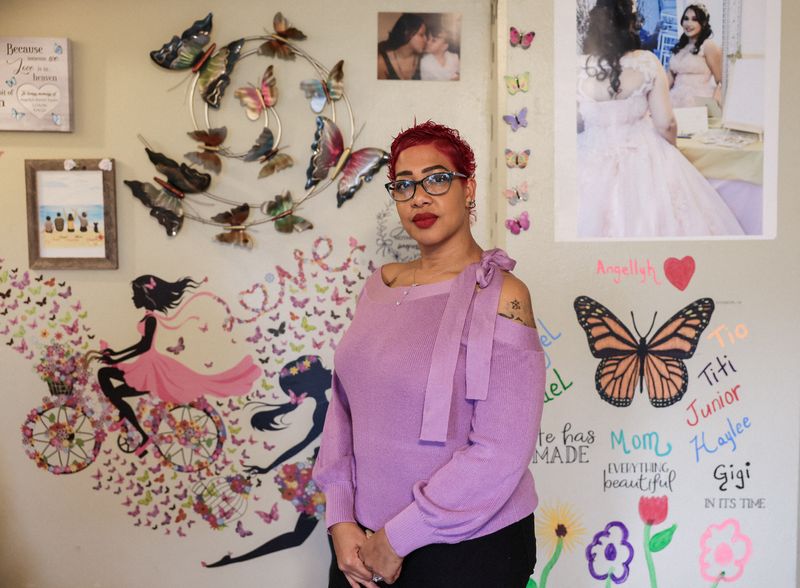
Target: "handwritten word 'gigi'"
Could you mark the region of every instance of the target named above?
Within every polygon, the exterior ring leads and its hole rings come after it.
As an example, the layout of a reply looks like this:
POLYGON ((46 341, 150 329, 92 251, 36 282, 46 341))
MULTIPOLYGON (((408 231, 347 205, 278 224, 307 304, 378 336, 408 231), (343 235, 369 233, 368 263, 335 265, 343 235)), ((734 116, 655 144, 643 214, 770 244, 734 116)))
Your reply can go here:
POLYGON ((730 418, 725 419, 729 428, 724 434, 717 437, 716 443, 712 440, 709 445, 706 441, 705 431, 699 437, 695 435, 690 442, 694 447, 696 463, 700 462, 701 455, 715 453, 720 449, 726 446, 730 448, 731 452, 735 452, 737 447, 737 437, 741 435, 752 426, 749 417, 744 417, 741 422, 733 423, 730 418))
POLYGON ((612 281, 617 284, 621 282, 623 277, 639 277, 639 283, 643 284, 647 282, 648 276, 656 286, 661 284, 657 277, 655 268, 648 259, 641 266, 638 260, 629 259, 627 265, 616 265, 604 264, 602 260, 597 260, 596 275, 605 275, 610 274, 615 276, 612 281))

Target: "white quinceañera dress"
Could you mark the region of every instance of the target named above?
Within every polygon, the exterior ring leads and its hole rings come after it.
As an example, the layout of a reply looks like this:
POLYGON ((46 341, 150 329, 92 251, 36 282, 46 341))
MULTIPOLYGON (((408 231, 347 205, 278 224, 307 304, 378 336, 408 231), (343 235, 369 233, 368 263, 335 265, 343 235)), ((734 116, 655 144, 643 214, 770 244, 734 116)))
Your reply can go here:
POLYGON ((633 51, 622 57, 621 92, 613 99, 608 95, 609 80, 596 80, 596 57, 578 56, 578 109, 584 125, 577 139, 578 237, 585 238, 697 237, 744 234, 740 224, 717 192, 680 151, 661 136, 651 120, 651 107, 663 119, 672 115, 666 85, 666 75, 658 59, 648 51, 633 51), (658 76, 664 77, 663 90, 658 96, 651 94, 658 76))

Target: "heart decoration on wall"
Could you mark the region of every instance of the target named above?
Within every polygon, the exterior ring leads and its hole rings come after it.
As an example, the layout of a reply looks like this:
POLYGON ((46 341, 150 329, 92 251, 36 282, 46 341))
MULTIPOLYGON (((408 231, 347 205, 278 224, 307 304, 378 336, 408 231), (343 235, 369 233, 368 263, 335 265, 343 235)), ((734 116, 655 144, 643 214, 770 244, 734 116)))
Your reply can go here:
POLYGON ((679 290, 684 291, 691 280, 695 271, 696 265, 693 256, 686 256, 679 260, 674 257, 670 257, 665 260, 663 267, 665 275, 669 282, 679 290))

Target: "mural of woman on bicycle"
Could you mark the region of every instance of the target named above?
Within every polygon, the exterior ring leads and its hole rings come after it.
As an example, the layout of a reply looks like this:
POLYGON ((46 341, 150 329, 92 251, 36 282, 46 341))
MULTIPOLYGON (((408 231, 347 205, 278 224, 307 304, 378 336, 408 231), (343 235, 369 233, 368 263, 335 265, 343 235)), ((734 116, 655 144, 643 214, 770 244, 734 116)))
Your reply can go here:
POLYGON ((137 326, 141 338, 136 343, 120 350, 108 348, 102 349, 101 361, 107 365, 98 371, 98 380, 103 393, 118 410, 120 419, 112 426, 112 430, 120 429, 126 421, 140 433, 142 439, 135 452, 138 457, 144 455, 152 439, 139 422, 133 408, 126 399, 148 394, 170 403, 186 404, 206 395, 225 397, 246 395, 262 373, 249 354, 232 367, 222 372, 207 374, 199 373, 179 361, 160 352, 154 345, 157 329, 176 330, 191 320, 199 320, 198 316, 189 316, 180 320, 184 311, 191 302, 201 296, 217 297, 213 294, 205 291, 196 292, 181 305, 186 292, 202 284, 187 277, 171 282, 152 275, 141 275, 132 282, 132 300, 136 308, 145 308, 145 314, 137 326), (167 311, 180 307, 170 316, 167 311))

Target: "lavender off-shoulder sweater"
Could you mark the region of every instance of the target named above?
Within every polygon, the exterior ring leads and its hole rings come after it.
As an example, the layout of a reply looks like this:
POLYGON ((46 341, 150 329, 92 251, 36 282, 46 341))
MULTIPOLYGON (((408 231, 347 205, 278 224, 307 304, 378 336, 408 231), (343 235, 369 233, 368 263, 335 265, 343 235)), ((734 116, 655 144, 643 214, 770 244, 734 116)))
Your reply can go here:
POLYGON ((454 543, 492 533, 533 513, 538 501, 530 466, 541 419, 545 379, 544 357, 536 330, 496 314, 503 277, 497 269, 512 269, 514 264, 500 249, 484 252, 481 263, 470 265, 455 279, 422 286, 391 288, 383 283, 379 269, 366 281, 352 323, 336 349, 332 394, 313 476, 326 495, 326 525, 353 520, 375 530, 385 527, 390 544, 401 557, 430 543, 454 543))

